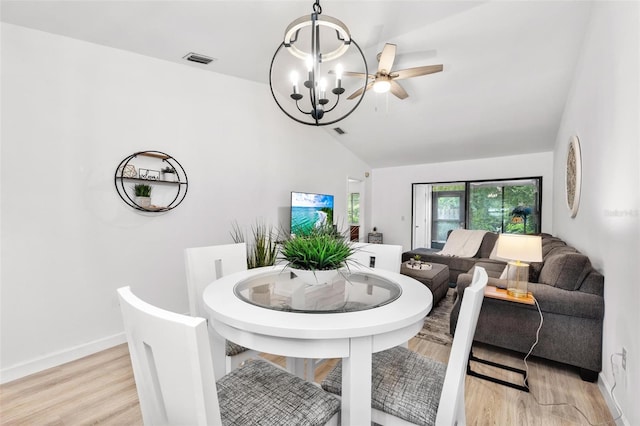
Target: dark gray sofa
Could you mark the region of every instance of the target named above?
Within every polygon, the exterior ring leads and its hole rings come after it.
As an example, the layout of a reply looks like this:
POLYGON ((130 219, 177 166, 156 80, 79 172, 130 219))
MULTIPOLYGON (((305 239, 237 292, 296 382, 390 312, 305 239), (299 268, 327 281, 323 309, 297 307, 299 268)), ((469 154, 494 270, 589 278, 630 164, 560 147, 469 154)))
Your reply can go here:
POLYGON ((436 254, 440 251, 439 249, 419 248, 402 253, 402 261, 405 262, 416 255, 420 255, 420 260, 422 261, 447 265, 449 269, 450 276, 449 283, 456 283, 458 275, 466 273, 477 263, 481 261, 485 263, 500 265, 502 271, 507 263, 497 260, 490 259, 490 255, 497 240, 499 234, 491 232, 487 232, 483 238, 482 242, 475 256, 470 258, 464 257, 443 256, 436 254))
MULTIPOLYGON (((588 258, 558 238, 542 234, 543 262, 531 264, 528 288, 539 304, 543 317, 538 343, 534 349, 532 355, 578 367, 582 378, 588 381, 595 381, 602 365, 602 337, 604 310, 604 277, 592 267, 588 258)), ((534 342, 540 319, 536 306, 485 298, 473 340, 526 354, 534 342)), ((457 299, 452 310, 450 320, 450 332, 455 331, 461 300, 465 289, 471 282, 473 270, 466 274, 459 274, 457 281, 457 299)), ((504 268, 492 263, 477 262, 476 265, 484 267, 490 276, 488 285, 506 288, 507 281, 498 278, 504 268)))

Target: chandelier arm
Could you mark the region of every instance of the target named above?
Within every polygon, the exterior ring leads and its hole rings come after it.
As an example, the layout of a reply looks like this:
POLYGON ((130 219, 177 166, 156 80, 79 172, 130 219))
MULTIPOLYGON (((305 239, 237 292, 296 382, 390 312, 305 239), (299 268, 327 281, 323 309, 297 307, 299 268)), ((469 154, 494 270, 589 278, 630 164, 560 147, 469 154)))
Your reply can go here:
POLYGON ((302 113, 307 115, 311 115, 311 112, 306 112, 300 108, 299 103, 297 100, 295 103, 298 110, 302 113))
POLYGON ((329 110, 325 109, 325 113, 329 113, 330 112, 334 109, 336 108, 339 103, 340 99, 340 95, 336 95, 336 98, 335 103, 329 110))

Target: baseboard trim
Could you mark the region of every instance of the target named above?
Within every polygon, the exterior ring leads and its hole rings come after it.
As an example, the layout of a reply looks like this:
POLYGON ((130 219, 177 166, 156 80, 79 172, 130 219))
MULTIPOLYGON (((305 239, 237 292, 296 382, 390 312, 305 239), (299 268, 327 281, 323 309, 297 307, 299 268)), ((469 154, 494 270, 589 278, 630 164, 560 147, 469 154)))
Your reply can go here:
POLYGON ((611 387, 604 376, 603 372, 600 372, 598 380, 598 386, 601 393, 614 419, 620 414, 620 417, 615 423, 616 426, 631 426, 627 419, 624 415, 624 412, 620 413, 620 411, 617 406, 617 401, 614 401, 615 395, 611 395, 611 387))
POLYGON ((60 351, 52 353, 36 359, 31 360, 0 370, 0 384, 7 383, 47 369, 61 365, 101 351, 126 342, 126 334, 123 332, 117 334, 60 351))

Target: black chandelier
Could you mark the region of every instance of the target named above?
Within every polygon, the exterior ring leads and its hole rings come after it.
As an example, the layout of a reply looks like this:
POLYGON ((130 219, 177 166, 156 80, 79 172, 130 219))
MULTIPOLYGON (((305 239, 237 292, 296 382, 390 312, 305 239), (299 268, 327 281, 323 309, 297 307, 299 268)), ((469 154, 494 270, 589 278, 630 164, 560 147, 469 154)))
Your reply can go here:
POLYGON ((360 48, 352 38, 347 27, 340 20, 327 16, 322 16, 320 1, 316 0, 311 15, 298 18, 286 27, 284 40, 276 51, 271 62, 269 77, 271 92, 275 101, 283 112, 291 118, 303 124, 319 126, 332 124, 345 118, 355 110, 362 100, 366 91, 368 69, 366 61, 360 48), (362 90, 357 100, 340 102, 345 90, 343 76, 354 76, 346 85, 362 90), (345 65, 357 69, 359 73, 343 72, 345 65), (299 81, 301 75, 307 76, 300 88, 299 81), (302 45, 310 46, 309 50, 300 49, 302 45), (330 81, 334 82, 333 87, 328 86, 330 81), (279 55, 283 51, 290 53, 279 55), (341 58, 341 63, 337 62, 337 58, 341 58))

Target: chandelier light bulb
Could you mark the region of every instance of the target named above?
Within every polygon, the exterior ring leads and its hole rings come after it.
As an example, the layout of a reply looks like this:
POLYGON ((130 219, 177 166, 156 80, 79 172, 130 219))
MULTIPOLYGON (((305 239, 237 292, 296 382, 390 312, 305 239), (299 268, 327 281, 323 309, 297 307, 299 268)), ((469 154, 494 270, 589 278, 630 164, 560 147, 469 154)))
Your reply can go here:
POLYGON ((302 98, 302 95, 299 94, 298 87, 299 75, 297 71, 293 70, 290 74, 290 78, 293 86, 292 91, 291 98, 295 100, 298 100, 302 98))
POLYGON ((341 80, 342 78, 343 72, 343 68, 342 64, 337 64, 335 69, 336 77, 337 80, 341 80))
POLYGON ((291 83, 296 87, 299 81, 299 74, 296 70, 292 70, 290 74, 290 79, 291 83))
POLYGON ((305 60, 305 62, 307 69, 308 72, 311 72, 313 68, 313 59, 311 55, 308 55, 305 60))
POLYGON ((319 82, 319 94, 320 102, 321 104, 324 102, 322 101, 326 99, 326 91, 327 83, 325 78, 321 78, 319 82))

